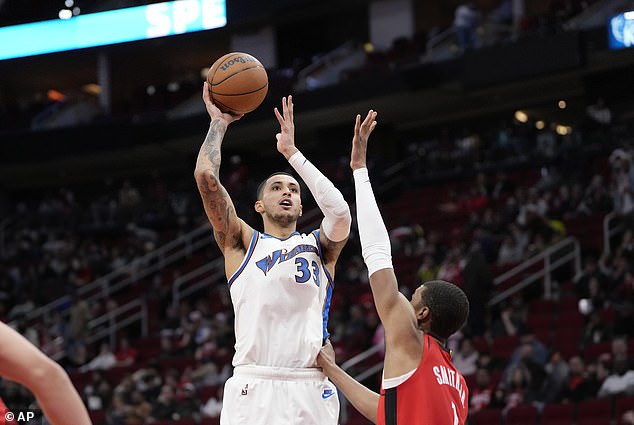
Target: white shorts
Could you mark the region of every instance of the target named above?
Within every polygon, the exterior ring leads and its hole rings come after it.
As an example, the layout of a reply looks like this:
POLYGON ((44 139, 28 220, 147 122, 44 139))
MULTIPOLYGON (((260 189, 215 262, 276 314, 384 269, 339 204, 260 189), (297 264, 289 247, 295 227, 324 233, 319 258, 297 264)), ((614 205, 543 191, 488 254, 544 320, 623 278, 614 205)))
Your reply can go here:
POLYGON ((339 413, 339 401, 336 388, 326 377, 320 369, 312 368, 301 369, 255 366, 236 366, 233 376, 226 381, 224 389, 223 405, 220 418, 220 425, 337 425, 339 413))

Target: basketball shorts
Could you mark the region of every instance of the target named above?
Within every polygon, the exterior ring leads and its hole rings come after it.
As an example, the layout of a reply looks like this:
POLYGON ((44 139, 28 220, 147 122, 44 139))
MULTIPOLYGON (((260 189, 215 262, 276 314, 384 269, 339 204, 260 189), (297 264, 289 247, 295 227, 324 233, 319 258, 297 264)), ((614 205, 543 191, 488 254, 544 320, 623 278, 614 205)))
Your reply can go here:
POLYGON ((222 412, 221 410, 220 425, 337 425, 339 413, 339 401, 336 388, 327 378, 320 369, 310 368, 302 369, 256 366, 236 366, 233 376, 225 382, 222 412))

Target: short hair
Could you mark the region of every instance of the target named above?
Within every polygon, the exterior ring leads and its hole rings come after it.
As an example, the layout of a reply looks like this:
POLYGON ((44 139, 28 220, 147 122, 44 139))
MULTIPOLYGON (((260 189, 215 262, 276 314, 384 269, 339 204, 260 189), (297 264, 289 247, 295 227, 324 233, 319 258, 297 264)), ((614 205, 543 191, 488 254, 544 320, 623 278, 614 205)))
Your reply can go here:
POLYGON ((257 192, 257 200, 261 200, 262 199, 262 195, 267 182, 271 177, 278 175, 284 175, 289 176, 293 178, 295 178, 292 174, 282 171, 278 171, 280 172, 275 172, 271 174, 267 177, 258 185, 257 192))
POLYGON ((440 280, 435 280, 422 283, 427 289, 422 292, 421 300, 422 304, 430 309, 432 314, 431 325, 430 329, 431 333, 442 339, 447 339, 464 325, 467 319, 469 312, 469 302, 465 293, 456 285, 452 283, 440 280))

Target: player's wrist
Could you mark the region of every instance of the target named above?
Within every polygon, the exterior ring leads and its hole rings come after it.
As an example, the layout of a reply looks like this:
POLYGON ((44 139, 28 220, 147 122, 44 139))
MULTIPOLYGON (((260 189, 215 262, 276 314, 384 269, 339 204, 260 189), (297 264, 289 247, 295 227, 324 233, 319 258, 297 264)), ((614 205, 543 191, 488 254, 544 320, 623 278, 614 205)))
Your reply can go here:
POLYGON ((369 175, 367 167, 366 168, 365 163, 363 166, 353 167, 353 178, 358 179, 365 178, 365 179, 369 178, 369 175))
POLYGON ((297 148, 293 146, 292 149, 290 149, 282 151, 282 153, 290 164, 292 165, 295 163, 300 162, 298 163, 303 163, 306 158, 305 157, 297 148))
POLYGON ((220 126, 222 129, 226 130, 230 122, 225 119, 224 117, 220 116, 212 116, 210 122, 210 126, 214 125, 216 126, 220 126))
POLYGON ((353 172, 359 169, 367 169, 367 164, 364 162, 357 162, 359 163, 354 162, 356 163, 351 163, 351 168, 353 171, 353 172))
POLYGON ((291 162, 291 158, 295 156, 303 156, 299 150, 294 146, 292 146, 292 147, 279 150, 281 154, 285 157, 287 161, 291 162))

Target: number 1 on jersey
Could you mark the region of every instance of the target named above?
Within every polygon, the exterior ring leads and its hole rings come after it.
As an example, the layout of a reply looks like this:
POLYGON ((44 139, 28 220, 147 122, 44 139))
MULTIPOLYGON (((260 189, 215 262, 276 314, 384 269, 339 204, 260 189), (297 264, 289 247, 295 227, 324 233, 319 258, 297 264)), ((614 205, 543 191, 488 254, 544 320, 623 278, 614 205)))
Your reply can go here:
POLYGON ((454 419, 453 420, 453 425, 459 425, 459 418, 457 413, 457 409, 453 401, 451 403, 452 406, 454 419))

